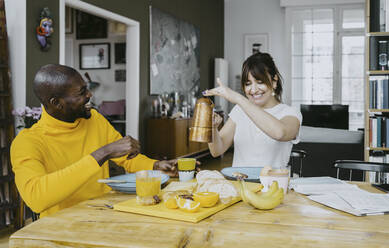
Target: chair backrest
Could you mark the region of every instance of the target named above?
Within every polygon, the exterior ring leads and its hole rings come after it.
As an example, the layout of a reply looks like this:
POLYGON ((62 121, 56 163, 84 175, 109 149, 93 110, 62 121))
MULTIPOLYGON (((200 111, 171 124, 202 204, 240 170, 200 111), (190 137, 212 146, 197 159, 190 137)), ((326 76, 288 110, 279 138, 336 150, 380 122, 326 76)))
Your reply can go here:
MULTIPOLYGON (((350 176, 349 178, 351 181, 352 177, 352 170, 368 171, 382 173, 388 173, 389 171, 389 164, 387 163, 372 162, 368 162, 357 160, 336 160, 333 165, 336 169, 337 167, 337 178, 339 178, 339 169, 349 169, 350 171, 350 176)), ((363 181, 364 179, 364 174, 363 176, 363 181)))
POLYGON ((290 156, 290 163, 291 169, 290 167, 291 172, 290 172, 292 177, 293 175, 294 159, 298 159, 299 161, 300 166, 299 169, 299 177, 302 177, 302 174, 303 160, 307 155, 307 154, 304 150, 300 150, 292 149, 290 156))
POLYGON ((307 154, 304 150, 297 150, 293 149, 291 152, 291 153, 290 157, 295 158, 304 158, 308 155, 307 154))

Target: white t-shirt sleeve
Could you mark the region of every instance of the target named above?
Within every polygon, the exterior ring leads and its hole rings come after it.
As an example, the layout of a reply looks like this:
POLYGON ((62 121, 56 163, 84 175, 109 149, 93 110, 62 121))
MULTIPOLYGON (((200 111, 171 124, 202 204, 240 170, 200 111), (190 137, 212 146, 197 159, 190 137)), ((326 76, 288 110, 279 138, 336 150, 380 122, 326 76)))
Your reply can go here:
POLYGON ((241 119, 242 111, 238 105, 235 105, 229 114, 229 116, 232 120, 234 123, 238 123, 241 119))
POLYGON ((280 117, 279 119, 281 119, 287 116, 292 116, 297 118, 299 122, 300 126, 299 131, 295 139, 290 141, 294 144, 296 144, 300 142, 300 133, 302 122, 302 115, 300 111, 296 108, 294 107, 288 106, 283 112, 280 117))

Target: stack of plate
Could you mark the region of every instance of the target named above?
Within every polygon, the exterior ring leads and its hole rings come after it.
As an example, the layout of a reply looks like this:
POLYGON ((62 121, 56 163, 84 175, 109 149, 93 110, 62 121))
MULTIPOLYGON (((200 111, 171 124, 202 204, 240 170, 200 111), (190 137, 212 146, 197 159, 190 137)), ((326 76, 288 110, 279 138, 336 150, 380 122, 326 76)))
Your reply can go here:
MULTIPOLYGON (((136 193, 136 177, 135 173, 131 173, 129 174, 125 174, 107 178, 109 180, 122 180, 127 181, 124 183, 105 183, 109 186, 114 190, 127 193, 136 193)), ((169 180, 169 176, 165 174, 161 174, 161 185, 165 183, 169 180)))

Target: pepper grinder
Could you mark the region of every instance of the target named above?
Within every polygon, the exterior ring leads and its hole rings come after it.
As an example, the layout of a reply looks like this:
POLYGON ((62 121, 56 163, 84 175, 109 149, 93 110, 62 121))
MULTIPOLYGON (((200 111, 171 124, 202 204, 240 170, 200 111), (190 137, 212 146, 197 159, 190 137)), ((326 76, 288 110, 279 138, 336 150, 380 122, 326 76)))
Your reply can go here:
POLYGON ((199 142, 208 143, 212 142, 212 123, 214 103, 208 98, 201 98, 196 101, 192 126, 189 130, 189 139, 192 141, 199 142))

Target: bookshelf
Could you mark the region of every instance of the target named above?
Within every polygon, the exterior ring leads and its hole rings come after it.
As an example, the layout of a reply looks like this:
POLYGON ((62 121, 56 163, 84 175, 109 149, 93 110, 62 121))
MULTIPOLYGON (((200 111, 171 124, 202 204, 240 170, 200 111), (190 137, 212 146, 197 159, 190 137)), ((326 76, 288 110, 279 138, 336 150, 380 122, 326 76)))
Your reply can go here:
POLYGON ((12 98, 10 82, 10 76, 8 60, 8 40, 6 26, 5 11, 4 0, 0 0, 0 229, 11 228, 19 228, 22 223, 20 204, 20 199, 18 195, 14 181, 14 176, 11 169, 10 156, 10 148, 11 142, 14 137, 14 130, 13 119, 11 114, 12 108, 12 98))
POLYGON ((365 149, 364 155, 365 161, 384 162, 389 163, 389 66, 388 62, 389 56, 389 0, 366 0, 366 31, 365 42, 366 46, 365 77, 365 133, 364 145, 365 149))

